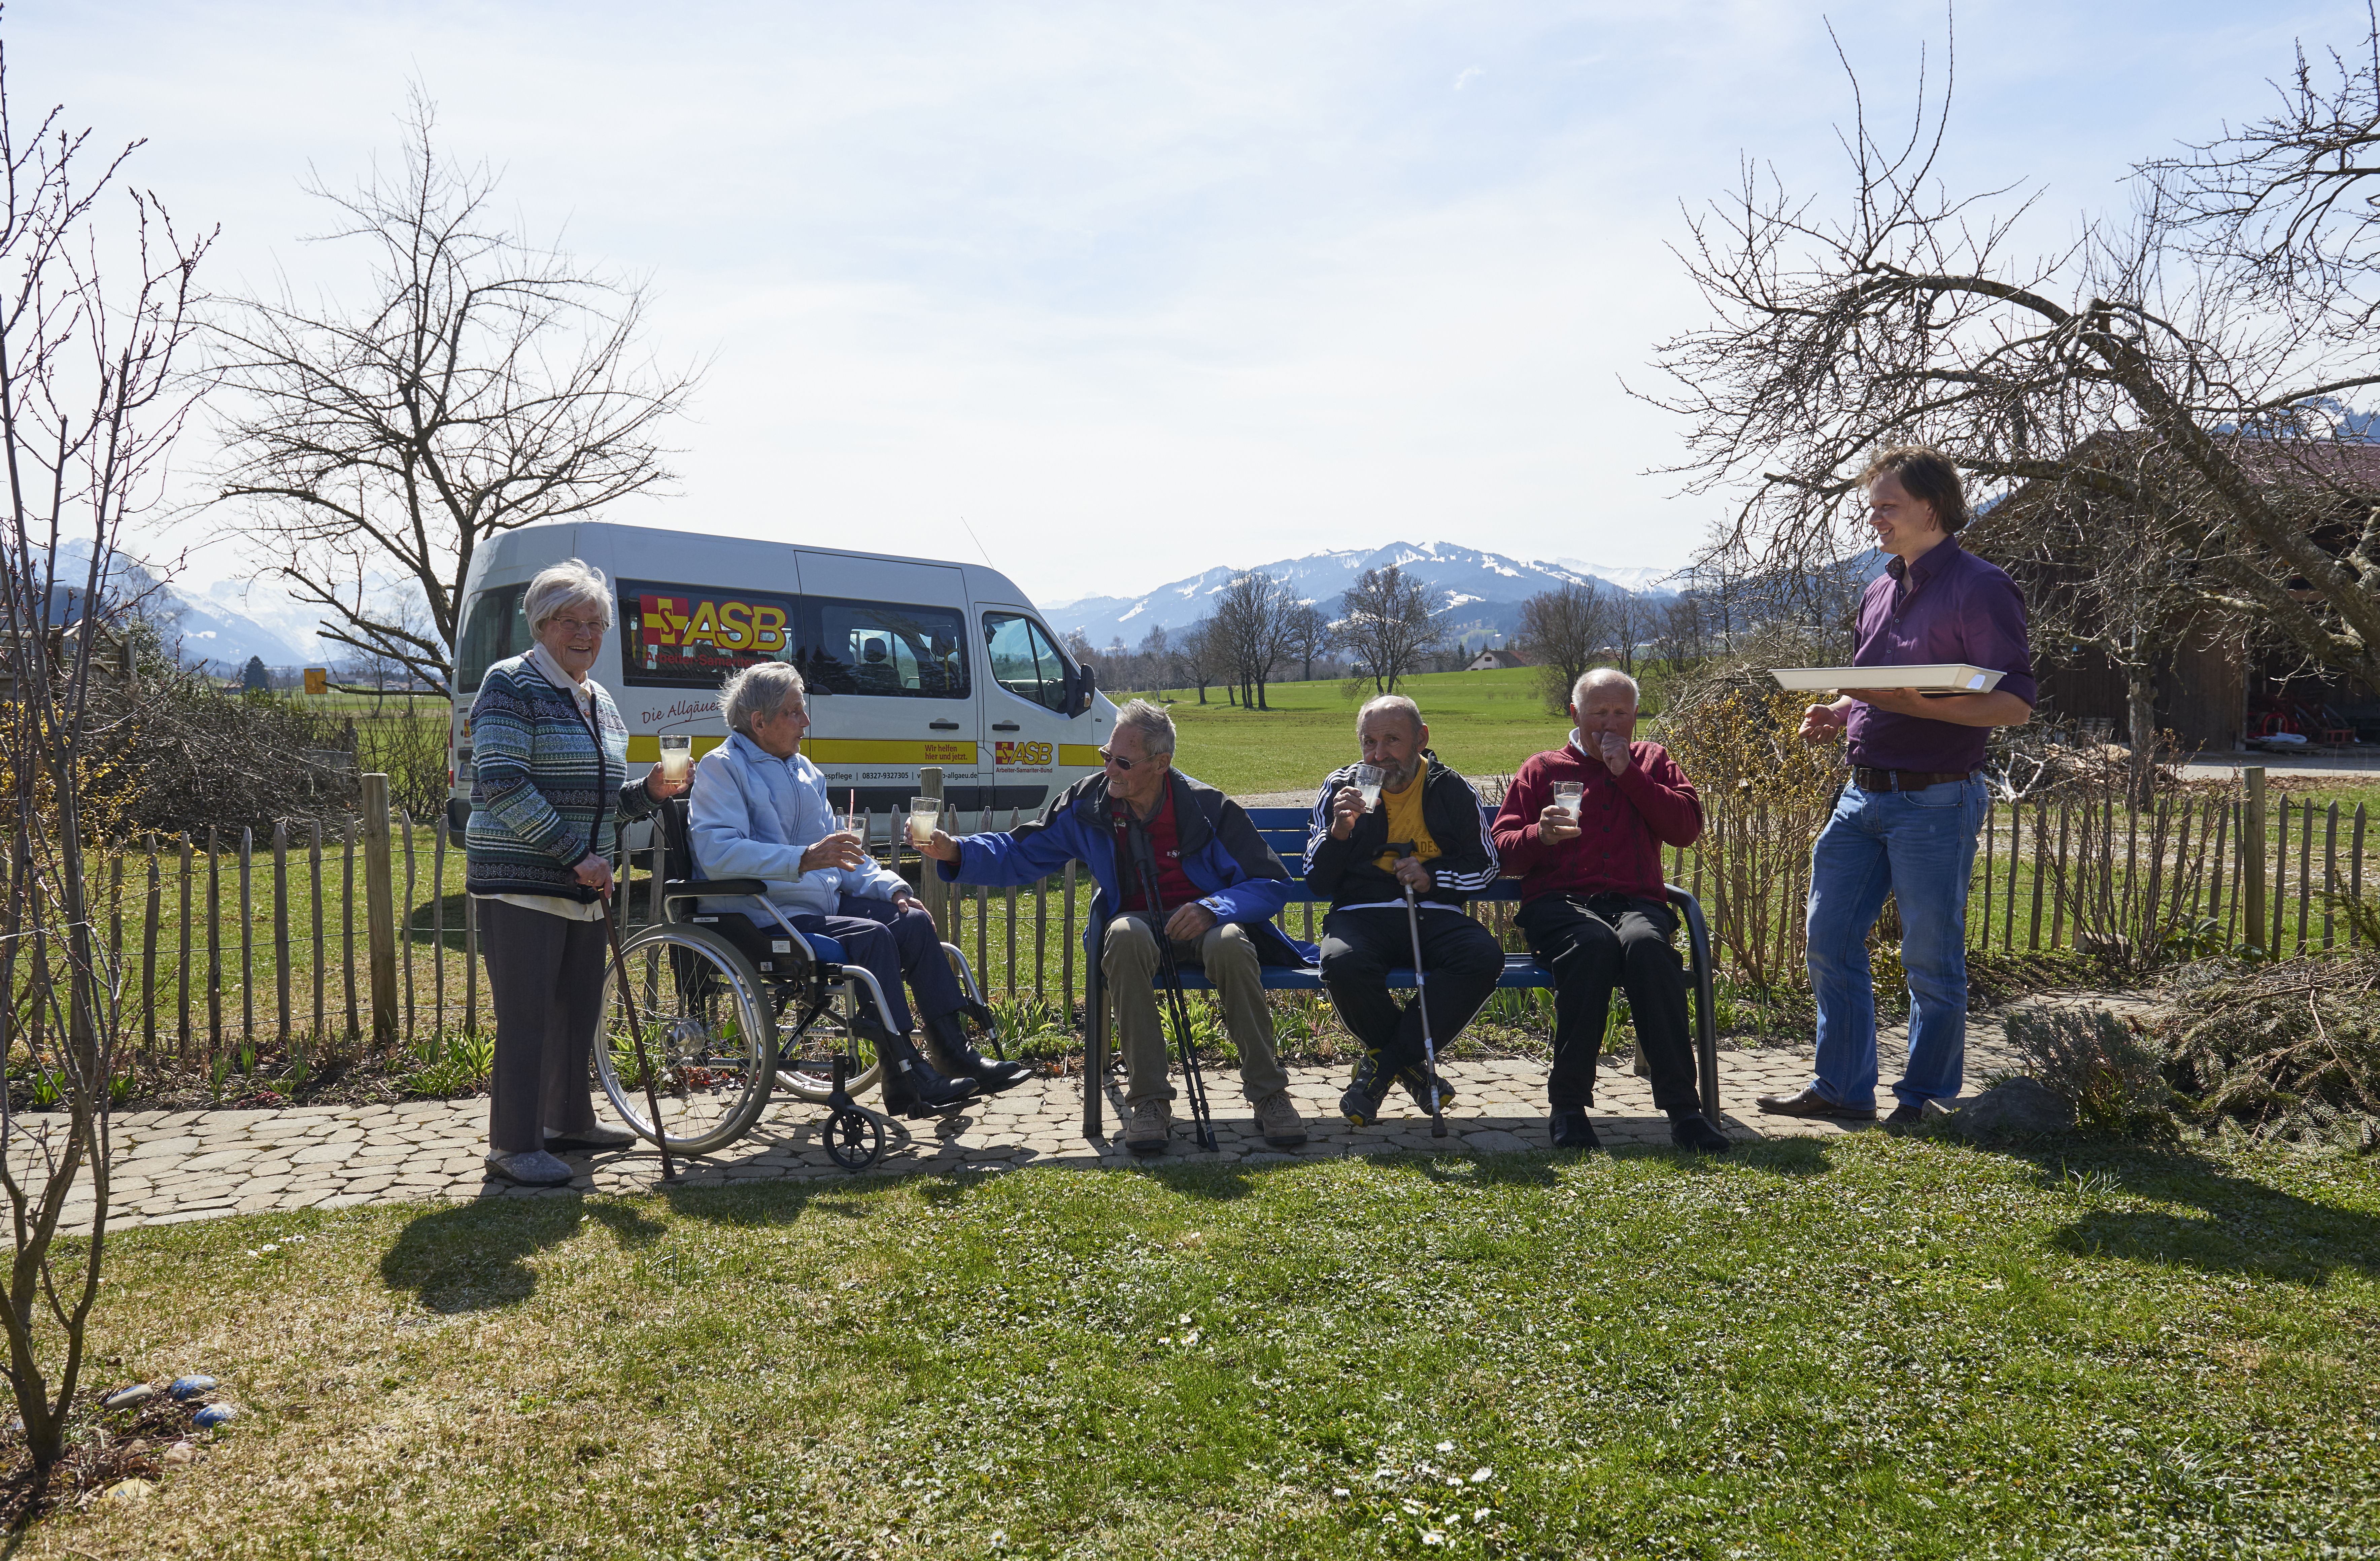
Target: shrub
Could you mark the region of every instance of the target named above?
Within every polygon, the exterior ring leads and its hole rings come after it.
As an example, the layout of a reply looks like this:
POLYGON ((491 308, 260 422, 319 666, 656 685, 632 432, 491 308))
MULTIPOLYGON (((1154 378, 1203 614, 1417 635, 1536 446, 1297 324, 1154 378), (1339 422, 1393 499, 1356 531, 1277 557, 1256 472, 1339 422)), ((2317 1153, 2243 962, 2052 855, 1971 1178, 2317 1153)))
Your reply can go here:
POLYGON ((2168 1023, 2174 1079, 2205 1118, 2237 1120, 2257 1136, 2329 1141, 2371 1140, 2370 1125, 2380 1121, 2380 955, 2365 953, 2342 957, 2315 956, 2262 964, 2225 959, 2204 961, 2178 972, 2169 989, 2175 1014, 2168 1023))
POLYGON ((2080 1127, 2119 1138, 2172 1138, 2175 1129, 2171 1091, 2165 1077, 2166 1052, 2145 1030, 2102 1008, 2012 1010, 2006 1019, 2006 1035, 2024 1060, 2027 1074, 2073 1105, 2080 1127))

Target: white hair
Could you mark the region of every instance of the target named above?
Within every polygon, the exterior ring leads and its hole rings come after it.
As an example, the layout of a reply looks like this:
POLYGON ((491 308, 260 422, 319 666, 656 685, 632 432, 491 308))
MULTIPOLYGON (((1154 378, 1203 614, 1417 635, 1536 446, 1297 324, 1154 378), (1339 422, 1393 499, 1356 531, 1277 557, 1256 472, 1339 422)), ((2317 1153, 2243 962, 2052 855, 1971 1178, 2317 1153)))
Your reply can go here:
POLYGON ((729 675, 722 684, 720 703, 722 715, 731 729, 749 736, 754 718, 763 716, 773 718, 792 694, 806 694, 806 683, 794 666, 782 661, 767 660, 753 663, 729 675))
POLYGON ((1404 695, 1389 694, 1377 696, 1359 708, 1357 726, 1359 735, 1366 721, 1377 712, 1393 712, 1402 715, 1409 722, 1414 732, 1418 733, 1424 723, 1416 703, 1404 695))
POLYGON ((600 611, 602 626, 608 631, 614 622, 608 584, 601 571, 576 557, 540 571, 528 585, 523 599, 523 610, 533 634, 548 620, 580 603, 592 603, 600 611))
POLYGON ((1160 707, 1145 699, 1134 699, 1119 708, 1115 724, 1118 732, 1128 728, 1140 733, 1145 754, 1152 757, 1160 754, 1171 756, 1175 751, 1176 729, 1168 713, 1160 707))
POLYGON ((1581 673, 1572 685, 1571 702, 1573 708, 1582 704, 1588 689, 1593 684, 1616 682, 1626 686, 1631 695, 1633 705, 1641 705, 1641 694, 1637 681, 1624 672, 1613 667, 1599 667, 1590 669, 1581 673))

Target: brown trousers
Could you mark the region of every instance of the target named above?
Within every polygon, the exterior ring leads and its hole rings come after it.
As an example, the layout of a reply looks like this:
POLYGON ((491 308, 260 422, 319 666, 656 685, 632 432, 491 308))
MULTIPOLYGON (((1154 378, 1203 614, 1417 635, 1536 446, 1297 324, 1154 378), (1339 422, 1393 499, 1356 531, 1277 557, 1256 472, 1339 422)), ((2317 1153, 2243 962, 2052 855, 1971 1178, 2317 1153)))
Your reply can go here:
MULTIPOLYGON (((1176 1097, 1170 1079, 1168 1037, 1160 1018, 1159 997, 1152 984, 1161 965, 1156 936, 1141 917, 1121 916, 1108 924, 1102 958, 1102 974, 1115 1000, 1119 1046, 1127 1067, 1127 1106, 1176 1097)), ((1206 934, 1195 952, 1177 943, 1177 959, 1202 966, 1223 1005, 1225 1024, 1242 1058, 1241 1074, 1246 1097, 1254 1103, 1285 1088, 1288 1081, 1277 1056, 1273 1025, 1264 998, 1259 957, 1245 929, 1234 924, 1220 924, 1206 934)))

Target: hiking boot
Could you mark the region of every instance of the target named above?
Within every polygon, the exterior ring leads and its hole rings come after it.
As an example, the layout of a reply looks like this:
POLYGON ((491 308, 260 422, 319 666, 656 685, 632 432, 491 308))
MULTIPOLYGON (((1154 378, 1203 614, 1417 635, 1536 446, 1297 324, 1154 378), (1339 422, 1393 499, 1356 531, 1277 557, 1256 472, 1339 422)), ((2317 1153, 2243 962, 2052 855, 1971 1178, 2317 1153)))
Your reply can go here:
POLYGON ((1434 1080, 1438 1092, 1438 1107, 1441 1113, 1451 1110, 1457 1093, 1442 1075, 1431 1073, 1422 1065, 1413 1065, 1397 1074, 1396 1083, 1403 1088, 1425 1114, 1431 1111, 1430 1085, 1434 1080))
POLYGON ((1154 1098, 1132 1105, 1125 1137, 1125 1144, 1129 1151, 1136 1155, 1148 1156, 1162 1153, 1169 1147, 1171 1124, 1169 1102, 1154 1098))
POLYGON ((1673 1144, 1699 1153, 1723 1154, 1731 1151, 1731 1141, 1717 1130, 1699 1112, 1685 1111, 1671 1114, 1670 1129, 1673 1144))
POLYGON ((1925 1121, 1925 1112, 1923 1105, 1903 1104, 1899 1106, 1884 1119, 1883 1126, 1888 1132, 1905 1132, 1920 1127, 1925 1121))
POLYGON ((951 1076, 973 1078, 987 1093, 1002 1091, 1026 1080, 1032 1071, 1023 1061, 996 1060, 984 1057, 971 1041, 959 1013, 949 1013, 926 1020, 925 1032, 928 1053, 941 1071, 951 1076))
POLYGON ((1597 1150, 1601 1148, 1600 1141, 1585 1109, 1572 1107, 1553 1109, 1548 1120, 1549 1136, 1553 1146, 1558 1149, 1597 1150))
POLYGON ((1846 1107, 1829 1100, 1812 1086, 1791 1095, 1758 1096, 1755 1105, 1764 1113, 1802 1118, 1850 1121, 1874 1121, 1878 1115, 1873 1106, 1865 1107, 1846 1107))
POLYGON ((1366 1052, 1356 1062, 1348 1088, 1342 1097, 1341 1111, 1352 1126, 1362 1127, 1377 1124, 1381 1119, 1383 1104, 1390 1083, 1377 1053, 1366 1052))
POLYGON ((1307 1131, 1286 1091, 1278 1091, 1255 1103, 1254 1115, 1257 1128, 1269 1146, 1283 1149, 1294 1148, 1307 1143, 1307 1131))

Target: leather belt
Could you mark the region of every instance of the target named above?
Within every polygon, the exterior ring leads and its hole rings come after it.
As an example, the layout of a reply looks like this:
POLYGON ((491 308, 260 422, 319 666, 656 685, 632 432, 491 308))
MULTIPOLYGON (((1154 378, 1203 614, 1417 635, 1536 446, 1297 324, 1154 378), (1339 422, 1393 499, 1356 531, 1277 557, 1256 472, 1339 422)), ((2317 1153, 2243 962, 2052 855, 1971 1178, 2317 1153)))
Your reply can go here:
POLYGON ((1863 791, 1880 792, 1905 792, 1944 783, 1961 782, 1970 779, 1973 772, 1928 772, 1855 767, 1852 772, 1855 785, 1863 791))

